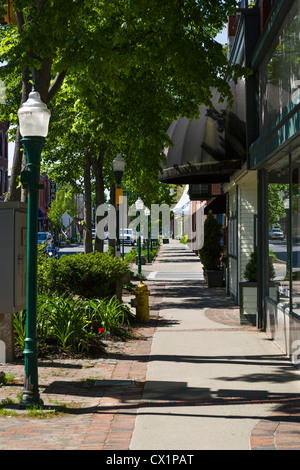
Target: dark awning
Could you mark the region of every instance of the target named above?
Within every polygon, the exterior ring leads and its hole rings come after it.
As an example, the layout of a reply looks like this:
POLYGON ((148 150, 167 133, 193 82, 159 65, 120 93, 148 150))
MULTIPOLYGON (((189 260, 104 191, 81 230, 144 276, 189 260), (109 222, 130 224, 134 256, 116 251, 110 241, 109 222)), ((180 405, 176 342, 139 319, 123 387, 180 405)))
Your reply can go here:
POLYGON ((224 194, 219 196, 218 196, 214 199, 206 206, 204 210, 204 214, 207 215, 211 210, 213 213, 214 214, 225 214, 226 212, 226 195, 224 194))
POLYGON ((167 132, 174 145, 165 150, 167 162, 159 178, 162 182, 178 184, 224 183, 229 181, 232 174, 241 167, 246 157, 245 104, 245 98, 243 84, 237 85, 232 84, 231 86, 235 100, 234 107, 230 111, 227 102, 219 103, 219 94, 216 90, 212 91, 214 109, 210 109, 203 105, 200 108, 200 118, 190 121, 186 118, 181 118, 173 122, 167 132))

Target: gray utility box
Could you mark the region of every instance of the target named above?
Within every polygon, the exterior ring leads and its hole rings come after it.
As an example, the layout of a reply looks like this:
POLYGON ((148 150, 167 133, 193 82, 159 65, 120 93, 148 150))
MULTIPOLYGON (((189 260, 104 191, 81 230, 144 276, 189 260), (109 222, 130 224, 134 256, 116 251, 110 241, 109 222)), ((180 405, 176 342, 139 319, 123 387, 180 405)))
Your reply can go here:
POLYGON ((1 263, 0 286, 0 362, 4 362, 12 360, 14 355, 13 322, 13 314, 26 308, 26 284, 27 262, 27 204, 18 202, 0 202, 0 255, 1 263))

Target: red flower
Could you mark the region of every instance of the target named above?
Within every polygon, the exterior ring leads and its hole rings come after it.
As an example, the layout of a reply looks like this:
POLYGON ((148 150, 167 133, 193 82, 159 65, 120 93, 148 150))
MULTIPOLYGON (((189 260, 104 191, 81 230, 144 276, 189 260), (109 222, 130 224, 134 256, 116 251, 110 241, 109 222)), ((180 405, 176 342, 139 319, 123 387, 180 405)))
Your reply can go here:
POLYGON ((104 328, 99 328, 98 331, 99 334, 104 332, 104 328))

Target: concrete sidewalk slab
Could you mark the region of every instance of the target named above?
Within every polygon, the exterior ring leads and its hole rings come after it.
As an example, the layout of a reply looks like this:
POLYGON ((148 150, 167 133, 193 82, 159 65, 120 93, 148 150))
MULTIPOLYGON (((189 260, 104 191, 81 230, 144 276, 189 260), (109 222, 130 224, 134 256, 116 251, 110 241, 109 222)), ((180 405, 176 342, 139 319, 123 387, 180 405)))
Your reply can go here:
MULTIPOLYGON (((163 450, 167 449, 228 450, 249 450, 251 433, 260 420, 275 412, 278 407, 300 396, 300 379, 299 372, 277 346, 265 334, 252 327, 240 325, 238 321, 229 323, 216 320, 220 312, 227 308, 237 311, 222 289, 208 289, 202 281, 174 281, 167 279, 165 285, 165 293, 162 299, 157 328, 154 335, 142 400, 142 405, 139 409, 130 449, 163 450)), ((175 244, 163 246, 155 269, 166 272, 164 260, 168 258, 168 269, 171 271, 181 265, 182 280, 186 278, 186 270, 185 259, 194 257, 193 270, 197 266, 201 269, 199 259, 193 254, 175 244), (183 265, 178 260, 183 259, 183 265), (172 262, 172 255, 176 261, 172 262)))

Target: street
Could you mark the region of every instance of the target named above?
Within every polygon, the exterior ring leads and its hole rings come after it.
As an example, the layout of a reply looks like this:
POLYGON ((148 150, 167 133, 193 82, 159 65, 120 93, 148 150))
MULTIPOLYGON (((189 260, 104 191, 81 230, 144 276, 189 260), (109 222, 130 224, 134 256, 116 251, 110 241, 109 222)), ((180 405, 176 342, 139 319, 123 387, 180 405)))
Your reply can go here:
MULTIPOLYGON (((64 247, 59 248, 58 256, 59 258, 63 255, 70 255, 78 253, 84 253, 84 248, 83 244, 79 244, 81 245, 73 246, 75 245, 64 247)), ((125 254, 129 252, 132 248, 136 248, 136 244, 135 246, 125 246, 124 248, 124 252, 125 254)), ((106 252, 108 247, 108 244, 106 240, 104 243, 104 252, 106 252)))
MULTIPOLYGON (((270 240, 269 243, 269 248, 277 257, 279 261, 287 262, 287 248, 286 241, 282 241, 278 240, 279 241, 270 240)), ((300 268, 299 255, 300 257, 300 244, 292 244, 292 264, 293 268, 300 268)))

